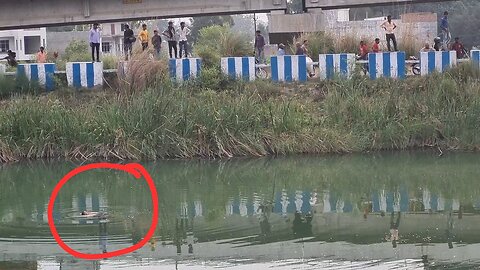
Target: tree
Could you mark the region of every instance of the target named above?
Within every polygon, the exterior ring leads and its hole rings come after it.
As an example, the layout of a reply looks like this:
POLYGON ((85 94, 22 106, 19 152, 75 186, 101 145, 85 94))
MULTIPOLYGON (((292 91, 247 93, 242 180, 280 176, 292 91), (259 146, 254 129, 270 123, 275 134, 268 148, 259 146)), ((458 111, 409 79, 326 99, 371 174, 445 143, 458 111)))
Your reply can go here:
POLYGON ((198 40, 200 30, 205 27, 217 25, 224 26, 232 26, 234 25, 234 21, 232 17, 233 16, 227 15, 225 16, 216 16, 198 17, 191 19, 191 35, 193 43, 194 43, 198 40))

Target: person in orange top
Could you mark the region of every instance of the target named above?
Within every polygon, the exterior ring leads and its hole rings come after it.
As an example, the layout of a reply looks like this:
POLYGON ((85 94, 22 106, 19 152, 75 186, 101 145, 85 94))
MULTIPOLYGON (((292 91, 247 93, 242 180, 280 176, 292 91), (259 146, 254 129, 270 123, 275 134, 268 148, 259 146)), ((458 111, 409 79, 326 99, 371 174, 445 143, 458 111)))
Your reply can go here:
POLYGON ((145 24, 143 24, 142 27, 143 30, 139 33, 139 39, 142 45, 142 49, 145 50, 148 48, 149 36, 147 29, 147 25, 145 24))
POLYGON ((45 51, 43 46, 41 46, 39 51, 36 56, 38 64, 39 63, 46 63, 47 59, 47 53, 45 51))
POLYGON ((380 45, 379 46, 380 42, 380 39, 378 38, 376 38, 374 43, 372 47, 372 51, 373 53, 377 53, 381 52, 380 45))

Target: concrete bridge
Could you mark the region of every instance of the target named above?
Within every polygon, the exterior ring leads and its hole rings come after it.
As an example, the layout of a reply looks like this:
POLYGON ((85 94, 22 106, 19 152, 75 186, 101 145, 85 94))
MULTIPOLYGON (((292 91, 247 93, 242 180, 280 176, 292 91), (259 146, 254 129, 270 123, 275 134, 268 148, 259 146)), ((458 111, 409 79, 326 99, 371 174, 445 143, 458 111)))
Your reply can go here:
MULTIPOLYGON (((0 5, 0 30, 30 28, 34 27, 89 23, 94 22, 108 22, 144 19, 155 19, 226 14, 236 14, 260 12, 285 11, 287 7, 286 0, 224 0, 220 1, 210 0, 185 0, 181 1, 173 0, 104 0, 100 1, 90 0, 1 0, 0 5)), ((389 5, 397 3, 418 3, 448 1, 453 0, 304 0, 306 9, 320 8, 330 9, 377 5, 389 5)))

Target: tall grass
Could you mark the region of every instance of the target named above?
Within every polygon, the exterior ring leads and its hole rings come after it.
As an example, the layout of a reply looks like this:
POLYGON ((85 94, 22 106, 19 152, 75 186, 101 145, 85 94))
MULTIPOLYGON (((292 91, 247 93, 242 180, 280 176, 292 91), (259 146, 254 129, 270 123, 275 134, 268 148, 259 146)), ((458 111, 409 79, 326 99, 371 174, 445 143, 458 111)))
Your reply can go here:
MULTIPOLYGON (((113 93, 105 92, 74 93, 70 95, 56 93, 38 97, 26 96, 14 98, 4 103, 0 109, 0 161, 10 161, 25 158, 34 159, 38 158, 111 159, 153 160, 163 158, 220 158, 236 156, 251 156, 280 155, 298 153, 320 153, 345 152, 432 147, 446 149, 477 150, 480 145, 479 127, 480 111, 480 73, 469 65, 462 65, 448 73, 408 79, 403 81, 382 79, 374 81, 359 77, 349 80, 338 80, 303 86, 293 92, 281 86, 262 81, 253 83, 231 82, 223 84, 228 78, 218 77, 217 81, 209 84, 196 82, 180 85, 158 80, 146 85, 142 91, 113 93)), ((209 78, 214 79, 216 75, 212 73, 209 78)))

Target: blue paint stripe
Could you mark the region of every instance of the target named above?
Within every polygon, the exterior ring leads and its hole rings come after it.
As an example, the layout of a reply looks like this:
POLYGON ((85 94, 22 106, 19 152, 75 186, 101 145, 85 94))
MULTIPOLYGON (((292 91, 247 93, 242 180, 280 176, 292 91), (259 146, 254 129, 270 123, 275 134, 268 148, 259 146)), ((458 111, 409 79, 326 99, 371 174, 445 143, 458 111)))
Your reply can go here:
POLYGON ((435 61, 436 52, 428 52, 428 73, 431 73, 435 71, 435 65, 436 59, 435 61))
POLYGON ((182 75, 183 81, 185 81, 189 80, 190 76, 190 59, 183 59, 182 62, 182 75))
POLYGON ((393 212, 394 208, 393 209, 394 201, 394 197, 393 193, 388 193, 386 196, 386 200, 387 206, 386 211, 390 213, 393 212))
POLYGON ((33 81, 38 82, 39 80, 39 76, 38 65, 34 64, 32 65, 30 65, 30 74, 31 72, 30 77, 31 81, 33 81))
POLYGON ((271 57, 271 71, 272 81, 277 82, 278 82, 279 78, 278 80, 278 58, 276 57, 271 57))
POLYGON ((78 63, 74 63, 72 64, 73 78, 73 86, 76 88, 81 88, 81 79, 80 64, 78 63))
POLYGON ((348 55, 346 54, 340 54, 340 72, 341 76, 346 77, 347 77, 349 72, 348 59, 348 55))
POLYGON ((87 88, 93 88, 94 86, 94 63, 87 63, 86 66, 86 74, 87 84, 87 88))
POLYGON ((408 212, 409 210, 409 196, 408 191, 406 187, 402 187, 400 191, 400 211, 403 212, 408 212))
POLYGON ((405 52, 399 52, 397 55, 398 74, 398 77, 402 79, 406 78, 406 56, 405 52))
POLYGON ((200 76, 201 72, 202 60, 200 59, 196 59, 196 70, 197 74, 196 75, 197 77, 200 76))
POLYGON ((473 51, 472 55, 472 59, 476 67, 479 67, 480 65, 480 51, 473 51))
POLYGON ((449 68, 451 59, 450 58, 450 53, 449 51, 445 51, 443 52, 442 53, 442 72, 446 71, 449 68))
POLYGON ((249 62, 249 58, 247 57, 243 57, 242 60, 242 76, 245 81, 249 81, 250 80, 250 76, 249 72, 250 72, 249 62))
POLYGON ((306 56, 304 55, 300 56, 299 55, 298 62, 298 70, 300 74, 299 75, 299 81, 303 82, 307 81, 307 67, 306 56))
POLYGON ((23 65, 18 65, 17 68, 17 77, 26 76, 25 71, 25 66, 23 65))
POLYGON ((376 58, 376 54, 372 54, 374 53, 370 54, 369 53, 368 60, 369 64, 368 71, 369 69, 370 78, 373 80, 377 78, 376 58))
POLYGON ((326 75, 327 79, 332 79, 334 76, 334 55, 330 54, 326 55, 326 75))
POLYGON ((236 77, 236 71, 235 62, 235 58, 228 58, 227 61, 227 66, 228 74, 230 78, 235 79, 236 77))
POLYGON ((292 56, 284 56, 284 77, 286 82, 291 82, 293 81, 292 70, 292 56))
POLYGON ((45 87, 47 91, 51 91, 54 90, 55 86, 54 76, 55 70, 55 64, 45 64, 45 69, 46 83, 45 87))
POLYGON ((175 78, 177 77, 176 70, 176 59, 170 59, 169 62, 169 68, 170 76, 171 78, 175 78))
POLYGON ((387 78, 391 78, 391 60, 392 54, 387 52, 383 53, 383 76, 387 78))

